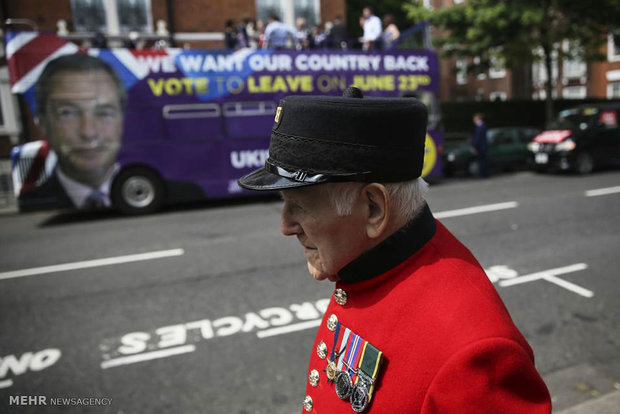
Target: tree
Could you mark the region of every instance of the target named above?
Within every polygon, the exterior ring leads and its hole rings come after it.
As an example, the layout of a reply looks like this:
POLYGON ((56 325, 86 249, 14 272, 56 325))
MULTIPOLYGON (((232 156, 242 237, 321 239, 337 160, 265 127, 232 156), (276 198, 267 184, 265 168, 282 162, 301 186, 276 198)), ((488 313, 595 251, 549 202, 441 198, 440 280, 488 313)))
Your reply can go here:
POLYGON ((476 63, 468 67, 469 71, 478 72, 488 69, 492 59, 497 58, 503 61, 508 69, 543 61, 546 74, 546 117, 548 121, 553 117, 552 78, 552 59, 581 59, 587 62, 604 59, 601 51, 609 33, 620 26, 620 0, 600 0, 593 2, 578 0, 470 0, 465 4, 433 10, 426 9, 419 0, 410 0, 402 6, 410 19, 417 20, 428 20, 435 27, 441 29, 441 36, 435 40, 444 56, 477 57, 476 63), (567 51, 562 46, 563 41, 568 41, 571 46, 567 51))

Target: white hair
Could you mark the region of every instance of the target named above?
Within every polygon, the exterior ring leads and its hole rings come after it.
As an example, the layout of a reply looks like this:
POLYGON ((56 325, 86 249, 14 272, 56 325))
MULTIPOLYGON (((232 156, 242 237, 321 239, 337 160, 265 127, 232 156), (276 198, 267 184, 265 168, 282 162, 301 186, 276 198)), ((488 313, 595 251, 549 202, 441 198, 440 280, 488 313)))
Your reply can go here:
MULTIPOLYGON (((428 189, 428 185, 421 177, 410 181, 384 184, 387 191, 392 202, 392 209, 397 216, 410 220, 421 210, 425 203, 425 197, 428 189)), ((340 183, 329 186, 325 186, 327 196, 336 210, 339 216, 346 216, 351 214, 354 203, 360 192, 367 183, 358 183, 350 182, 348 183, 340 183)))

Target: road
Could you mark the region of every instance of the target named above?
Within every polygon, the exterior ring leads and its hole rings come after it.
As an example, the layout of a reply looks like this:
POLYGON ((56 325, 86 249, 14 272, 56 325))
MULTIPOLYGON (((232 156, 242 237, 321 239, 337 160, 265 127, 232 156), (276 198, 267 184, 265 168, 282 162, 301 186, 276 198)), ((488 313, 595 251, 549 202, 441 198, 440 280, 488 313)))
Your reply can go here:
MULTIPOLYGON (((0 412, 85 413, 298 413, 304 396, 307 366, 314 333, 332 289, 328 282, 316 283, 305 271, 305 260, 297 242, 279 234, 280 201, 276 198, 263 198, 245 202, 220 202, 173 209, 146 217, 123 217, 111 212, 0 214, 0 412)), ((431 186, 428 202, 436 216, 473 251, 494 283, 515 320, 535 351, 538 367, 550 387, 557 411, 611 391, 620 384, 620 281, 620 188, 620 171, 606 171, 584 177, 572 175, 539 175, 528 172, 496 176, 486 180, 451 179, 431 186)))

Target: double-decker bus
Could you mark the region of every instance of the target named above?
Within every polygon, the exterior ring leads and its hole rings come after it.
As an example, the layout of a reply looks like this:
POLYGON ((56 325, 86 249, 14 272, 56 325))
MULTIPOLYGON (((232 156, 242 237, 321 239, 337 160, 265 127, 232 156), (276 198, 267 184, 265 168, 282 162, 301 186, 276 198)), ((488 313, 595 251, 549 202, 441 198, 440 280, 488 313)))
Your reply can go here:
POLYGON ((237 178, 263 165, 268 153, 269 137, 279 99, 292 94, 321 95, 340 95, 348 86, 355 85, 368 97, 392 97, 415 96, 428 106, 430 115, 423 177, 437 176, 441 170, 439 152, 442 144, 437 103, 439 72, 436 52, 429 48, 365 52, 357 50, 267 50, 245 49, 233 51, 173 48, 148 50, 112 49, 84 49, 51 33, 9 32, 5 41, 13 94, 22 94, 33 118, 38 119, 45 139, 26 143, 14 148, 12 154, 13 181, 20 211, 66 207, 85 208, 89 183, 105 199, 99 205, 113 206, 123 212, 133 214, 153 212, 167 203, 203 198, 220 198, 249 195, 237 185, 237 178), (54 106, 40 115, 42 94, 37 84, 45 68, 62 55, 86 54, 104 62, 116 72, 126 94, 126 103, 120 108, 117 145, 111 152, 116 159, 104 169, 105 178, 93 184, 77 175, 71 177, 71 162, 75 170, 100 156, 102 128, 110 128, 110 113, 92 107, 107 93, 94 83, 90 86, 91 103, 75 103, 70 96, 83 81, 74 69, 75 83, 65 79, 66 94, 55 85, 53 103, 58 101, 67 107, 54 106), (80 129, 72 140, 62 141, 68 124, 80 129), (71 190, 63 189, 65 182, 74 182, 71 190))

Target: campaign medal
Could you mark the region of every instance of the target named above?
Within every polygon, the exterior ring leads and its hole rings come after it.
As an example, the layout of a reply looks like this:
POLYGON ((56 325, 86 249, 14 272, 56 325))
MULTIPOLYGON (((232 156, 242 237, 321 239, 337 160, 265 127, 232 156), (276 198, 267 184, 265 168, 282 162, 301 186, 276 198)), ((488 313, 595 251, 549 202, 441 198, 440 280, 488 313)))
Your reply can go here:
POLYGON ((355 412, 359 413, 363 412, 366 408, 368 404, 368 390, 363 382, 360 384, 356 384, 353 388, 350 398, 351 407, 355 412))
POLYGON ((338 397, 344 400, 348 399, 351 394, 353 387, 353 385, 348 371, 341 371, 336 375, 335 384, 335 390, 338 397))
POLYGON ((371 344, 349 329, 337 322, 334 331, 334 344, 328 360, 328 364, 325 370, 329 380, 335 381, 335 391, 338 397, 344 400, 349 400, 353 411, 360 413, 364 411, 370 403, 383 357, 383 353, 371 344))
POLYGON ((329 381, 333 381, 335 378, 338 372, 336 364, 334 361, 329 361, 325 370, 326 374, 327 377, 329 381))

